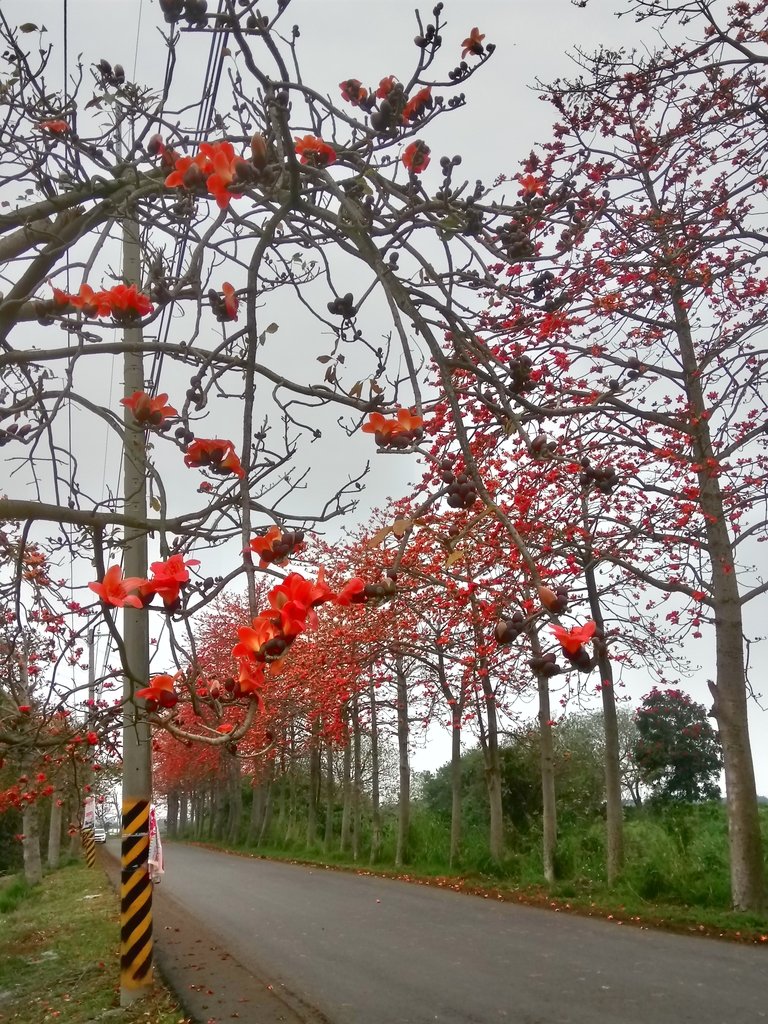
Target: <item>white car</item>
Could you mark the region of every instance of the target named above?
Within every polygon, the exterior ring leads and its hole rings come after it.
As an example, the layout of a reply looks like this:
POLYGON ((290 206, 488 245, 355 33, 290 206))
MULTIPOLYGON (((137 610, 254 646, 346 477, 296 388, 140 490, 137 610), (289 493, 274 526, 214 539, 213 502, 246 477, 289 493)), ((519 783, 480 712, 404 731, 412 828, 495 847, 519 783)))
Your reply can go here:
POLYGON ((106 843, 107 837, 105 829, 100 827, 94 827, 94 841, 97 843, 106 843))

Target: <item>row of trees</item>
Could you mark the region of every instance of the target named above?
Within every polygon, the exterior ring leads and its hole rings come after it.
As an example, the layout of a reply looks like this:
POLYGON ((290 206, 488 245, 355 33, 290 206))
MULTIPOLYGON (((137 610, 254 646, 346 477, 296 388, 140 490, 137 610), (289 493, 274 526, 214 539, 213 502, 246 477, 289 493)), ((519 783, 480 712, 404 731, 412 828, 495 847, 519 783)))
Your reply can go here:
MULTIPOLYGON (((14 476, 0 514, 9 523, 3 597, 13 659, 40 623, 56 643, 37 684, 22 693, 4 681, 0 742, 9 760, 38 756, 56 714, 78 697, 72 671, 87 631, 103 622, 118 654, 99 682, 127 678, 127 721, 148 721, 190 751, 207 747, 240 759, 292 748, 291 720, 332 748, 379 684, 393 688, 400 799, 408 807, 409 688, 418 681, 451 724, 456 750, 470 721, 483 749, 492 859, 504 853, 500 758, 501 720, 519 693, 536 695, 540 736, 545 874, 552 878, 558 837, 551 681, 563 674, 567 701, 592 680, 603 708, 608 878, 621 873, 623 816, 616 690, 623 666, 646 664, 662 672, 684 637, 712 636, 717 656, 712 705, 723 747, 734 906, 755 909, 764 903, 763 859, 748 727, 744 608, 766 594, 753 546, 766 538, 765 354, 759 341, 767 313, 761 204, 766 181, 764 3, 738 2, 719 20, 706 0, 629 3, 639 17, 685 23, 688 42, 641 56, 603 51, 583 58, 580 78, 546 88, 558 119, 549 139, 492 186, 462 182, 456 156, 431 161, 431 125, 466 103, 472 78, 492 55, 490 33, 449 28, 442 3, 418 26, 413 67, 369 83, 344 76, 336 96, 324 96, 301 76, 299 32, 285 31, 288 2, 266 15, 246 0, 209 16, 205 4, 163 0, 168 71, 159 93, 127 80, 124 70, 103 58, 91 65, 92 100, 46 81, 50 50, 24 41, 39 28, 0 21, 10 74, 2 84, 0 254, 8 287, 0 302, 3 441, 14 476), (419 453, 423 479, 342 549, 305 545, 309 529, 350 513, 365 470, 333 483, 313 514, 293 504, 308 472, 306 450, 326 432, 342 442, 361 427, 383 455, 419 453), (173 73, 178 52, 196 35, 235 60, 227 93, 174 109, 173 73), (76 443, 79 432, 123 445, 131 471, 118 495, 76 443), (119 608, 163 635, 161 672, 149 676, 119 627, 119 608), (280 295, 288 293, 297 316, 292 329, 314 339, 311 359, 297 360, 281 337, 280 295), (118 563, 127 540, 150 537, 158 560, 124 579, 118 563), (117 354, 126 357, 124 406, 104 393, 117 354), (297 555, 326 570, 315 580, 279 570, 297 555), (116 274, 114 237, 122 224, 132 256, 116 274)), ((95 735, 103 742, 122 707, 106 702, 95 735)), ((78 731, 74 722, 57 737, 63 749, 78 731)), ((355 743, 340 748, 356 764, 355 743)))
MULTIPOLYGON (((375 714, 359 700, 351 708, 341 746, 313 734, 302 747, 297 741, 303 730, 293 721, 289 743, 268 763, 249 766, 246 760, 210 751, 189 770, 189 759, 172 741, 164 740, 156 751, 157 778, 166 802, 168 834, 253 847, 305 849, 376 863, 392 858, 400 867, 426 851, 414 848, 412 834, 398 826, 411 820, 414 805, 426 808, 446 823, 445 846, 432 851, 434 857, 457 870, 493 864, 488 845, 489 812, 482 751, 478 746, 460 756, 460 814, 463 831, 471 837, 459 849, 449 850, 448 843, 457 811, 454 790, 455 762, 415 777, 407 808, 400 798, 397 757, 392 726, 386 723, 392 704, 380 690, 375 693, 375 714)), ((719 797, 720 749, 702 708, 677 690, 649 692, 636 714, 625 710, 619 716, 622 745, 621 772, 625 803, 639 807, 646 795, 654 805, 695 802, 719 797)), ((600 713, 583 713, 561 717, 555 730, 554 747, 558 803, 561 819, 571 828, 587 828, 602 817, 605 807, 603 730, 600 713)), ((535 721, 507 731, 500 748, 502 802, 506 836, 510 849, 519 849, 532 833, 541 833, 542 801, 539 728, 535 721)))

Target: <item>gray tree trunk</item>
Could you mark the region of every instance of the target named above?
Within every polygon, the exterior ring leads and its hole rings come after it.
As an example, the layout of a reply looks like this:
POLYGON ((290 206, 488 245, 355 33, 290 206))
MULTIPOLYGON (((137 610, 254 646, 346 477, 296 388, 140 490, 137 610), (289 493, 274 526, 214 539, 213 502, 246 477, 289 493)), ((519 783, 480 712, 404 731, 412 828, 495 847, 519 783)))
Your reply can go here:
POLYGON ((715 624, 716 660, 716 681, 710 685, 723 752, 728 818, 732 906, 739 911, 762 911, 765 901, 765 880, 762 841, 747 711, 747 691, 742 604, 732 541, 726 517, 723 494, 717 472, 710 469, 718 462, 711 438, 708 407, 703 393, 697 353, 693 342, 682 287, 673 288, 673 305, 690 412, 689 420, 693 434, 693 452, 696 458, 700 502, 712 575, 712 600, 715 624))
POLYGON ((371 843, 370 860, 371 864, 375 864, 380 856, 382 839, 382 828, 380 804, 379 755, 378 718, 375 683, 371 680, 369 687, 369 692, 371 731, 371 770, 372 774, 371 791, 371 843))
POLYGON ((334 753, 333 742, 328 740, 326 751, 325 814, 324 839, 324 849, 326 853, 330 852, 333 844, 334 828, 335 796, 334 761, 334 753))
POLYGON ((357 861, 360 855, 361 827, 362 762, 361 755, 361 737, 358 694, 354 693, 352 700, 353 774, 352 784, 351 803, 352 851, 353 860, 357 861))
POLYGON ((59 792, 55 791, 52 795, 48 835, 47 858, 47 865, 51 870, 59 867, 61 856, 61 847, 63 819, 61 798, 59 792))
MULTIPOLYGON (((540 749, 540 763, 543 815, 542 821, 543 831, 543 868, 546 881, 550 884, 554 883, 556 875, 555 863, 557 844, 557 819, 554 762, 554 748, 552 732, 550 695, 548 677, 541 673, 536 674, 539 701, 538 714, 540 749)), ((532 649, 535 656, 541 656, 541 650, 537 635, 531 630, 532 649)))
POLYGON ((310 740, 308 792, 306 846, 313 850, 317 844, 318 816, 318 809, 320 796, 321 776, 321 758, 320 741, 316 724, 312 730, 312 735, 310 740))
POLYGON ((409 853, 410 815, 410 774, 409 751, 409 714, 407 680, 403 666, 402 657, 397 654, 395 663, 396 667, 397 730, 398 744, 399 766, 398 822, 395 861, 396 867, 401 867, 407 862, 409 853))
POLYGON ((228 771, 228 782, 229 810, 226 837, 229 844, 236 845, 239 841, 240 837, 242 814, 242 798, 241 765, 239 758, 233 756, 229 758, 228 771))
POLYGON ((351 843, 352 817, 352 739, 349 727, 349 708, 344 708, 345 744, 343 752, 342 805, 342 816, 339 850, 342 854, 349 850, 351 843))
POLYGON ((179 802, 179 795, 178 790, 174 789, 167 794, 167 818, 166 827, 169 838, 176 838, 178 834, 179 802))

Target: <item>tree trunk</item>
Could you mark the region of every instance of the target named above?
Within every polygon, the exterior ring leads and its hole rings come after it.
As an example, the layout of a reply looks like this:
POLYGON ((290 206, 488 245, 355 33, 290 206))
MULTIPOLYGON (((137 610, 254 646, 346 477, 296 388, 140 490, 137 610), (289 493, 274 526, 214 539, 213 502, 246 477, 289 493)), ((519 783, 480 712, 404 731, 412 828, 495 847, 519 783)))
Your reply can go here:
MULTIPOLYGON (((605 642, 598 639, 593 642, 600 679, 605 749, 606 843, 606 865, 607 881, 609 885, 615 884, 624 868, 624 850, 621 755, 612 666, 605 642)), ((587 543, 587 561, 584 567, 584 572, 592 618, 601 634, 604 632, 604 622, 592 557, 591 546, 587 543)), ((589 535, 586 502, 586 498, 582 498, 582 516, 587 536, 589 535)))
MULTIPOLYGON (((482 615, 475 595, 470 588, 470 598, 475 647, 477 672, 481 682, 486 716, 486 729, 481 731, 481 745, 484 757, 485 777, 489 803, 489 852, 492 859, 498 863, 504 858, 504 829, 501 778, 501 769, 498 736, 498 718, 496 698, 490 678, 487 658, 479 652, 483 651, 484 639, 481 625, 482 615)), ((467 565, 468 573, 467 582, 471 589, 472 580, 467 565)))
POLYGON ((252 785, 251 806, 246 842, 248 846, 254 846, 258 844, 265 807, 265 793, 263 783, 256 783, 252 785))
POLYGON ((62 825, 63 821, 62 804, 60 794, 56 791, 52 794, 49 824, 47 854, 47 866, 51 869, 59 868, 61 853, 62 825))
POLYGON ((179 798, 178 790, 174 789, 167 794, 167 821, 166 825, 168 838, 176 838, 178 834, 179 798))
POLYGON ((185 792, 181 792, 179 800, 179 809, 178 832, 182 835, 186 832, 188 825, 189 800, 188 796, 185 792))
POLYGON ((334 751, 333 744, 330 739, 327 744, 326 757, 326 786, 325 790, 326 802, 324 836, 324 849, 326 853, 330 852, 333 843, 334 825, 335 799, 334 758, 334 751))
POLYGON ((461 749, 462 727, 462 712, 454 701, 451 707, 451 758, 450 767, 451 789, 451 817, 449 859, 449 866, 453 868, 460 856, 461 852, 462 822, 462 770, 461 749))
POLYGON ((228 770, 228 780, 229 810, 226 837, 229 844, 235 845, 239 842, 242 816, 242 796, 241 767, 239 758, 233 756, 229 759, 228 770))
POLYGON ((43 875, 39 828, 39 808, 37 802, 25 803, 22 815, 23 838, 22 843, 25 882, 30 885, 41 884, 43 875))
POLYGON ((356 692, 352 699, 352 726, 353 748, 353 772, 351 802, 352 854, 354 862, 358 860, 360 855, 362 768, 361 753, 361 737, 358 694, 356 692))
POLYGON ((227 817, 226 786, 225 781, 218 778, 214 782, 212 799, 211 830, 211 836, 216 840, 224 839, 227 817))
POLYGON ((375 864, 380 856, 382 839, 382 832, 380 800, 379 765, 378 720, 375 683, 371 681, 369 685, 369 693, 371 724, 371 770, 372 774, 371 791, 371 840, 370 863, 375 864))
POLYGON ((396 662, 397 735, 398 739, 399 772, 398 821, 395 861, 395 867, 401 867, 408 861, 410 824, 410 775, 409 752, 409 725, 407 680, 403 667, 401 655, 397 655, 396 662))
POLYGON ((715 622, 716 661, 716 681, 709 684, 714 700, 713 713, 717 721, 723 751, 729 831, 731 896, 734 909, 744 911, 762 911, 765 899, 765 882, 761 832, 748 722, 746 666, 744 656, 744 632, 741 600, 733 547, 718 472, 718 459, 712 444, 709 424, 710 414, 702 389, 700 368, 692 335, 682 286, 673 287, 675 322, 685 376, 699 489, 699 499, 707 540, 707 550, 712 572, 712 600, 715 622))
POLYGON ((339 851, 344 854, 349 848, 351 840, 352 814, 352 741, 349 728, 349 710, 345 707, 344 712, 345 736, 345 744, 343 752, 342 805, 342 815, 339 851))
POLYGON ((321 780, 321 760, 320 741, 318 733, 318 724, 314 723, 310 742, 307 817, 306 845, 310 849, 314 849, 317 844, 318 814, 321 780))
POLYGON ((715 614, 718 624, 716 635, 717 681, 709 684, 714 700, 713 712, 717 721, 723 752, 728 817, 732 906, 737 911, 762 911, 765 899, 763 856, 756 788, 748 727, 741 606, 728 599, 717 602, 717 589, 715 614))
POLYGON ((274 778, 271 776, 267 781, 262 822, 257 845, 262 846, 269 835, 272 816, 274 800, 274 778))
MULTIPOLYGON (((555 862, 557 845, 557 819, 554 762, 554 748, 552 732, 550 696, 548 678, 542 673, 537 673, 537 680, 539 703, 538 711, 543 818, 543 868, 546 881, 550 884, 554 883, 556 876, 555 862)), ((537 636, 532 645, 534 655, 540 657, 541 651, 537 636)))

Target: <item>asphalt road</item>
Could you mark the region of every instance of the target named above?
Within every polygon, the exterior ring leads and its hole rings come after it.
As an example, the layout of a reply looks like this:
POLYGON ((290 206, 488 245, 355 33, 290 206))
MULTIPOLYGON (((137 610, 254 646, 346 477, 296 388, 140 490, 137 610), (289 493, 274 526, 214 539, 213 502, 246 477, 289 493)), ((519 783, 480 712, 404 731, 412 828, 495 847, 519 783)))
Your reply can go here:
MULTIPOLYGON (((305 1018, 341 1024, 489 1024, 506 1021, 524 1024, 737 1024, 768 1021, 768 950, 649 931, 377 878, 227 855, 195 847, 168 844, 162 892, 216 938, 219 947, 281 992, 295 995, 297 1006, 314 1007, 322 1014, 305 1018)), ((202 973, 215 983, 216 963, 202 973)))

